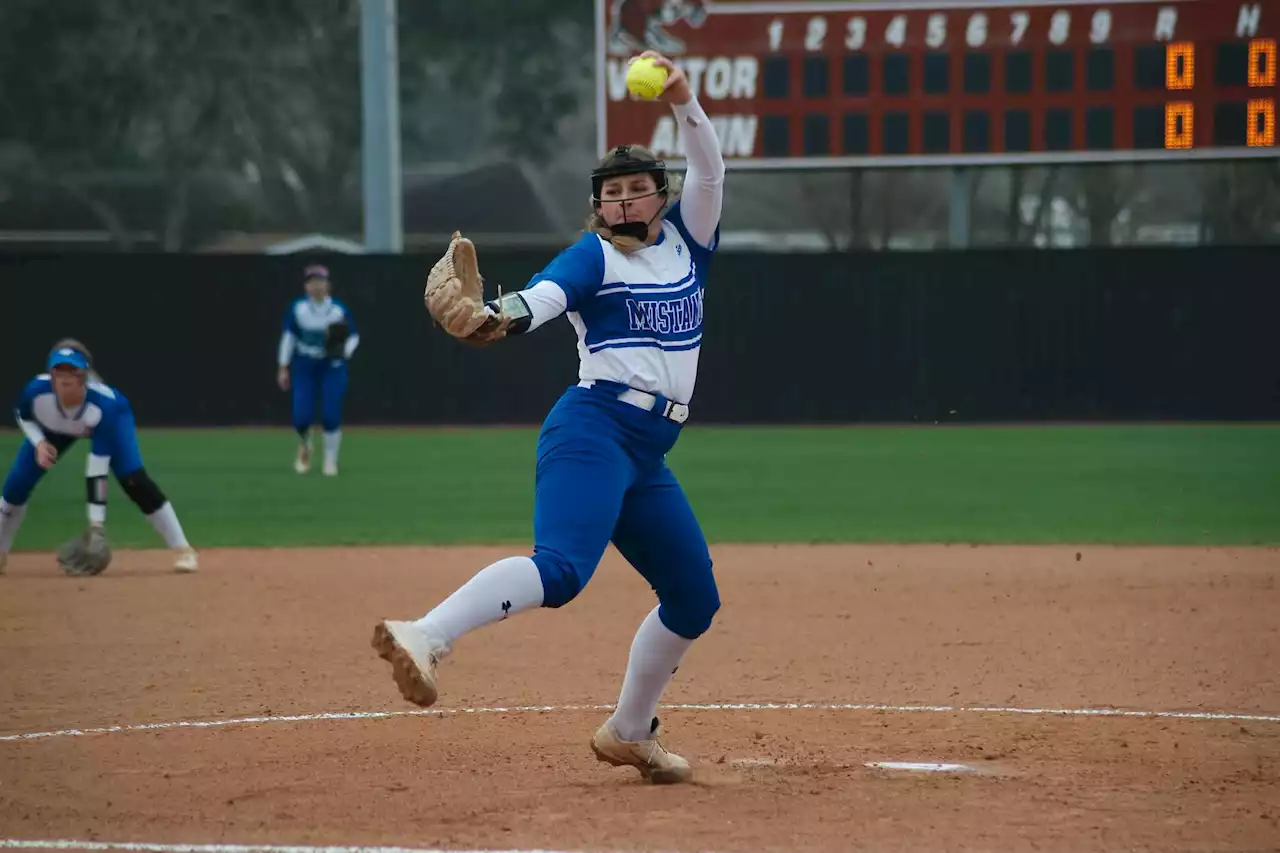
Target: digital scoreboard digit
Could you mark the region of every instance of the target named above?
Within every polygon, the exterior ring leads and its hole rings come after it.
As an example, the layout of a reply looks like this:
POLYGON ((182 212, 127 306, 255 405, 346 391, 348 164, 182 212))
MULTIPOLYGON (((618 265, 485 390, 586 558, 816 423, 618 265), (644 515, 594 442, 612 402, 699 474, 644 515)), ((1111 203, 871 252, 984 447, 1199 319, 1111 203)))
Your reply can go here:
POLYGON ((797 0, 596 0, 598 148, 639 141, 674 162, 680 159, 679 131, 667 107, 630 99, 624 81, 627 58, 649 48, 666 53, 682 66, 716 127, 731 167, 806 168, 1262 157, 1280 156, 1276 143, 1277 39, 1280 35, 1280 0, 1139 0, 1031 2, 797 0))

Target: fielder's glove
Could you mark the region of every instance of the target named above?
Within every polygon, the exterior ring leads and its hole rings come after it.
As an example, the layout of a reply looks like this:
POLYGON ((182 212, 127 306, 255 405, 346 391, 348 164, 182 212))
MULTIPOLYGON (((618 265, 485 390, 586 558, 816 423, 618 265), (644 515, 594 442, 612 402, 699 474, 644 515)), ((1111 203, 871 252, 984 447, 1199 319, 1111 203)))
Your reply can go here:
POLYGON ((103 528, 90 525, 83 535, 64 544, 58 549, 57 560, 64 572, 71 576, 91 576, 100 574, 109 566, 112 556, 103 528))
POLYGON ((509 319, 486 309, 483 291, 483 279, 480 274, 474 244, 458 232, 454 232, 448 249, 442 258, 436 262, 429 274, 424 296, 426 306, 434 321, 452 336, 468 344, 483 346, 506 336, 509 319))
POLYGON ((325 345, 327 358, 345 358, 345 344, 350 335, 349 324, 344 320, 339 320, 327 326, 325 345))

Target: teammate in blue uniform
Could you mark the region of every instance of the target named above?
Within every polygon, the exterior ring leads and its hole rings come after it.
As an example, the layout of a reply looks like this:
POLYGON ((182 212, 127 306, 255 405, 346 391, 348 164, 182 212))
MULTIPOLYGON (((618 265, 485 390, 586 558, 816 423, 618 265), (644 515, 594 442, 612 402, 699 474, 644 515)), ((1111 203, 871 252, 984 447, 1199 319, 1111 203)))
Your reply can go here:
POLYGON ((348 363, 359 343, 359 336, 349 309, 340 301, 331 296, 328 270, 322 265, 310 265, 304 271, 306 296, 296 299, 287 310, 278 352, 278 383, 283 391, 292 390, 292 411, 293 425, 300 439, 294 467, 297 473, 304 474, 310 470, 312 452, 311 432, 318 396, 320 401, 324 448, 323 475, 337 476, 341 429, 341 415, 348 384, 348 363))
POLYGON ((55 345, 47 360, 48 373, 36 376, 23 390, 16 408, 17 424, 26 437, 6 478, 0 500, 0 571, 4 565, 27 509, 28 500, 39 481, 76 440, 87 437, 92 442, 86 465, 89 526, 104 527, 106 518, 108 473, 113 473, 128 497, 135 503, 175 555, 174 570, 193 573, 198 568, 196 552, 190 547, 171 503, 146 472, 138 446, 134 416, 128 399, 117 389, 103 383, 93 370, 88 350, 76 340, 66 339, 55 345))
POLYGON ((718 241, 725 169, 716 133, 683 74, 667 59, 647 51, 670 71, 664 95, 681 129, 688 167, 679 201, 672 203, 665 165, 638 145, 612 149, 592 173, 593 213, 583 237, 560 254, 524 288, 489 304, 491 312, 508 320, 507 334, 528 333, 564 313, 577 334, 581 381, 563 394, 544 421, 537 447, 533 556, 512 556, 488 566, 418 621, 382 621, 374 628, 373 647, 388 661, 403 697, 425 707, 437 699, 437 666, 464 634, 533 607, 563 607, 585 587, 610 541, 655 590, 659 605, 644 619, 634 639, 616 710, 594 733, 591 747, 601 762, 633 766, 654 784, 689 781, 691 764, 659 743, 656 711, 663 692, 693 641, 708 629, 720 605, 708 547, 690 504, 665 460, 689 414, 699 356, 707 275, 718 241))

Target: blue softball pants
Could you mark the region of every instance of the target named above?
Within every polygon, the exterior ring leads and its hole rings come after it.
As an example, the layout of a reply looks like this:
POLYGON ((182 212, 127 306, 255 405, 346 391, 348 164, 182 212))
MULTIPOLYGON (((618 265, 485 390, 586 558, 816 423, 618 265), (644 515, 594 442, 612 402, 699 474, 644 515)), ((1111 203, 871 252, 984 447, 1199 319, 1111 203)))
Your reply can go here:
MULTIPOLYGON (((130 409, 125 409, 117 415, 111 428, 97 430, 92 441, 91 453, 110 457, 110 469, 118 480, 144 468, 137 438, 135 419, 130 409)), ((24 440, 3 484, 3 499, 13 505, 24 505, 46 472, 37 462, 35 446, 24 440)), ((59 461, 77 439, 71 436, 50 433, 46 439, 58 449, 59 461)))
POLYGON ((535 545, 533 559, 544 585, 544 607, 559 608, 573 599, 590 580, 609 542, 646 580, 658 596, 660 621, 672 632, 692 640, 706 632, 720 604, 707 543, 686 496, 663 458, 677 440, 681 427, 657 414, 617 400, 615 391, 570 387, 545 419, 538 441, 534 521, 535 545))
POLYGON ((328 433, 340 429, 342 410, 348 383, 348 368, 345 359, 316 359, 296 356, 291 365, 292 409, 293 426, 300 435, 306 433, 313 423, 318 395, 320 399, 322 429, 328 433))

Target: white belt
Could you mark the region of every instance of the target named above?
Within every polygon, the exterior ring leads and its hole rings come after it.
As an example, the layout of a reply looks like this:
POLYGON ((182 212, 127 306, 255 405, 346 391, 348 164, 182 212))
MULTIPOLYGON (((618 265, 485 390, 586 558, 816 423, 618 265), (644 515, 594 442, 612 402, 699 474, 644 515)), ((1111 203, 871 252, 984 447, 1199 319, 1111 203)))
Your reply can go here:
MULTIPOLYGON (((617 399, 646 411, 654 411, 661 400, 662 405, 659 413, 665 418, 679 424, 685 423, 689 416, 689 408, 687 404, 677 403, 668 399, 646 392, 635 389, 629 388, 617 395, 617 399)), ((581 388, 592 388, 595 384, 595 380, 583 380, 578 383, 581 388)))

